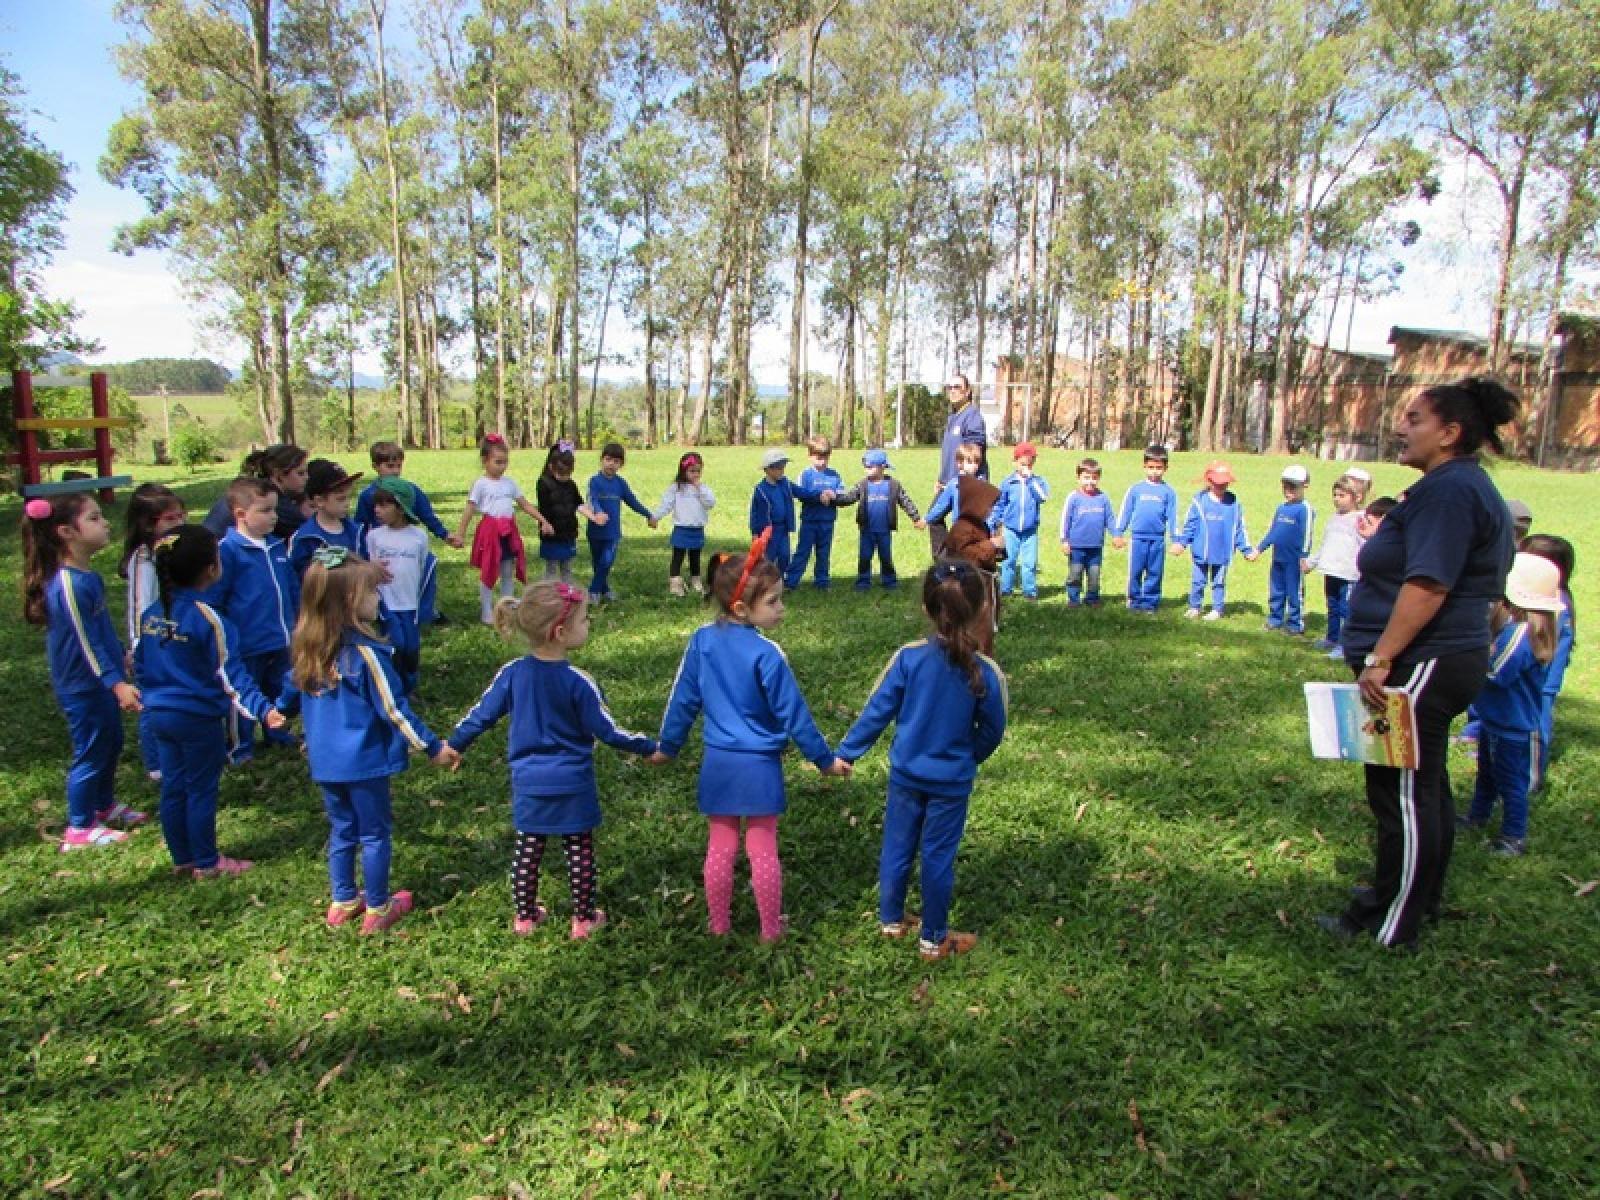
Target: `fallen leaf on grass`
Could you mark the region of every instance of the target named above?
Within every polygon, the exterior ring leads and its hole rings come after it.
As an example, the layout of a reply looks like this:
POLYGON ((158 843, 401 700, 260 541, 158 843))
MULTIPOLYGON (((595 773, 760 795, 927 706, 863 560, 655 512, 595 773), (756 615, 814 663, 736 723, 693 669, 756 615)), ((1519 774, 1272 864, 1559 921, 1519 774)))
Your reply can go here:
POLYGON ((630 1059, 636 1057, 636 1050, 625 1042, 617 1042, 614 1047, 622 1057, 630 1059))
POLYGON ((931 988, 931 977, 922 980, 914 989, 911 996, 912 1002, 917 1005, 923 1005, 927 1002, 931 988))
POLYGON ((353 1047, 342 1060, 323 1075, 314 1089, 315 1094, 321 1094, 333 1081, 346 1072, 353 1063, 356 1056, 356 1051, 353 1047))
POLYGON ((1079 823, 1084 815, 1088 807, 1088 802, 1081 802, 1077 807, 1073 819, 1075 823, 1079 823))
POLYGON ((1512 1095, 1507 1102, 1520 1113, 1527 1114, 1528 1110, 1524 1101, 1517 1095, 1512 1095))
POLYGON ((190 1194, 189 1200, 224 1200, 225 1194, 221 1189, 215 1188, 200 1189, 190 1194))
POLYGON ((1593 880, 1581 882, 1569 875, 1563 874, 1562 878, 1574 887, 1574 898, 1583 898, 1595 892, 1600 886, 1600 880, 1593 880))
POLYGON ((47 1192, 54 1192, 62 1190, 74 1177, 73 1171, 48 1181, 43 1185, 43 1189, 47 1192))
POLYGON ((1466 1142, 1469 1149, 1475 1156, 1483 1157, 1485 1153, 1485 1147, 1455 1116, 1448 1116, 1445 1121, 1466 1142))
POLYGON ((849 1092, 840 1102, 842 1107, 850 1109, 868 1098, 876 1098, 876 1093, 869 1088, 859 1087, 849 1092))
POLYGON ((1290 925, 1290 919, 1284 909, 1280 908, 1276 910, 1276 915, 1281 924, 1287 929, 1290 925))
POLYGON ((419 999, 419 994, 415 989, 409 986, 402 985, 396 988, 396 995, 401 999, 414 1002, 419 999))

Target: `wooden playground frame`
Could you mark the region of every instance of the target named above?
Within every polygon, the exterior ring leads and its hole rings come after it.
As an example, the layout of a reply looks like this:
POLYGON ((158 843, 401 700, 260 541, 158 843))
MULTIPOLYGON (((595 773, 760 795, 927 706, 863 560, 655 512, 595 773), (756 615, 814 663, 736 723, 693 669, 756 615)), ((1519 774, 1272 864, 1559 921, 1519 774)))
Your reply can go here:
POLYGON ((4 456, 5 464, 21 466, 23 497, 43 497, 97 490, 101 504, 113 503, 116 488, 131 485, 131 476, 113 474, 113 452, 110 430, 131 426, 131 420, 110 415, 108 378, 104 372, 95 372, 86 377, 91 396, 91 418, 43 418, 38 415, 34 400, 34 386, 83 388, 86 380, 81 376, 44 376, 36 378, 29 371, 12 372, 12 408, 18 449, 4 456), (40 449, 38 435, 44 431, 89 429, 94 431, 93 448, 40 449), (44 482, 40 479, 42 466, 93 459, 98 473, 94 478, 44 482))

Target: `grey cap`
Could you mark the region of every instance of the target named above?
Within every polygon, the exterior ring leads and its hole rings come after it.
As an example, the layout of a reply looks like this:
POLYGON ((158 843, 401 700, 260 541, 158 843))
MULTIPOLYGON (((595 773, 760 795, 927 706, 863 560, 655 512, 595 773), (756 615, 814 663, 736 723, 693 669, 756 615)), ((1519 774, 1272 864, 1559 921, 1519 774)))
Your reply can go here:
POLYGON ((1515 499, 1510 499, 1506 503, 1514 522, 1531 522, 1533 517, 1532 511, 1526 503, 1515 499))
POLYGON ((761 462, 761 466, 763 470, 776 466, 787 464, 790 460, 787 452, 780 449, 772 449, 764 453, 761 462))

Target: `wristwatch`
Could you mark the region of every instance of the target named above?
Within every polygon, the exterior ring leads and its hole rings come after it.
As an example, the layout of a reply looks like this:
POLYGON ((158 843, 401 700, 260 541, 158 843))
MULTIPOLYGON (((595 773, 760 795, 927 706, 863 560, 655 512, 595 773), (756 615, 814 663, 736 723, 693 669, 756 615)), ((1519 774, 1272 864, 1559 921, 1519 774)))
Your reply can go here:
POLYGON ((1379 656, 1375 654, 1369 653, 1364 657, 1363 662, 1364 667, 1369 668, 1389 669, 1393 666, 1391 660, 1379 656))

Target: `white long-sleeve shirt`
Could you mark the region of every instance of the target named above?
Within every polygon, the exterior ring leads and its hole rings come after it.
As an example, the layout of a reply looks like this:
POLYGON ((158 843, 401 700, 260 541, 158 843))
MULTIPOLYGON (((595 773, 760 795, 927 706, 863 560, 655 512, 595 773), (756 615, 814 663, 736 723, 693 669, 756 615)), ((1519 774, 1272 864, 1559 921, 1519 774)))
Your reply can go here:
POLYGON ((703 528, 708 522, 710 510, 715 506, 715 497, 710 488, 702 484, 674 484, 667 488, 663 495, 661 503, 654 513, 655 518, 669 517, 675 526, 703 528))
POLYGON ((1333 513, 1326 521, 1321 545, 1308 561, 1311 567, 1337 579, 1353 581, 1359 578, 1356 559, 1362 545, 1362 540, 1358 531, 1359 511, 1347 513, 1333 513))

